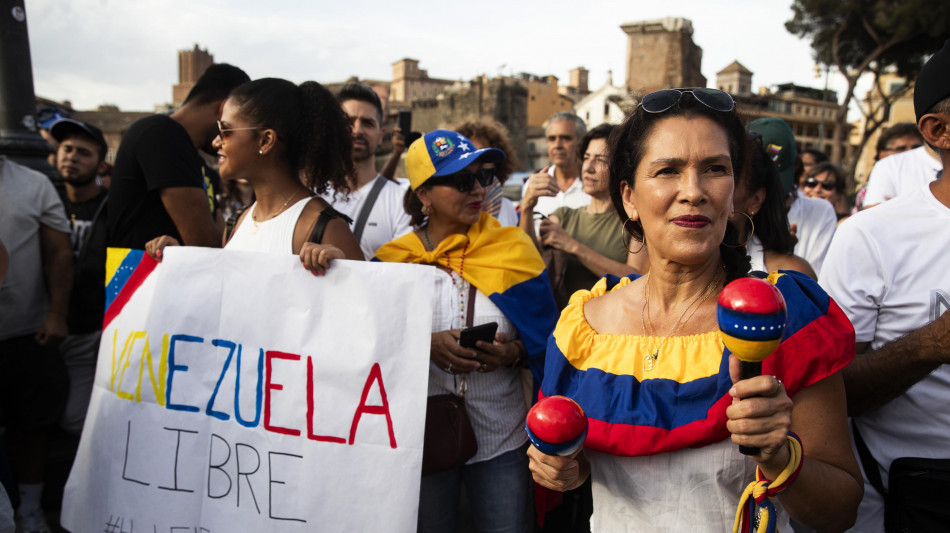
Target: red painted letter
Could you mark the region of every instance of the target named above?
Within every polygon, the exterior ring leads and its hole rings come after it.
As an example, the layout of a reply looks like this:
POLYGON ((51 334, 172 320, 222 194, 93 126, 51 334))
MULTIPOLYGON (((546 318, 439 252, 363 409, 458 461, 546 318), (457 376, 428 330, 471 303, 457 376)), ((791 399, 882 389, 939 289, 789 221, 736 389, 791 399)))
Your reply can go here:
POLYGON ((301 431, 277 426, 270 425, 271 401, 271 390, 283 390, 282 384, 274 384, 271 382, 272 378, 272 359, 300 360, 300 355, 287 353, 276 351, 266 351, 266 374, 264 391, 265 395, 264 418, 264 428, 272 432, 294 436, 299 436, 301 431))
POLYGON ((380 368, 378 363, 374 363, 372 367, 363 389, 361 399, 353 420, 349 437, 349 444, 353 445, 359 421, 364 412, 368 414, 385 415, 389 434, 391 448, 395 449, 397 445, 395 440, 393 427, 384 385, 382 380, 380 368), (372 383, 378 381, 382 405, 378 406, 370 406, 366 405, 366 400, 372 383))
POLYGON ((313 432, 313 421, 314 409, 313 390, 314 386, 312 357, 308 355, 307 360, 308 381, 307 379, 307 438, 312 440, 325 442, 342 443, 346 442, 345 438, 340 437, 316 435, 313 432))

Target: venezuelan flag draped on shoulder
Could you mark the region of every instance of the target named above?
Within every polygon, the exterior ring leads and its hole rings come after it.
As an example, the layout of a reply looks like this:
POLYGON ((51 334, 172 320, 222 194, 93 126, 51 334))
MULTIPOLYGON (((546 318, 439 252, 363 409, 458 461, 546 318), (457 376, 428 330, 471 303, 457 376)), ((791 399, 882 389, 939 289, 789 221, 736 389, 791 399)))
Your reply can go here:
POLYGON ((490 298, 516 327, 529 355, 529 362, 534 370, 539 370, 543 360, 546 339, 554 328, 558 315, 549 280, 543 261, 527 235, 517 227, 502 227, 489 213, 482 213, 478 222, 472 225, 466 235, 455 234, 445 239, 432 251, 428 251, 415 233, 411 232, 381 247, 376 253, 375 259, 386 262, 437 264, 454 270, 490 298))
MULTIPOLYGON (((732 403, 728 392, 732 386, 728 365, 729 352, 716 332, 668 338, 666 362, 649 371, 643 368, 642 357, 653 345, 648 336, 597 334, 583 316, 586 301, 627 285, 637 276, 624 277, 605 276, 592 290, 575 293, 548 342, 541 396, 566 395, 579 403, 589 417, 590 427, 585 446, 595 450, 622 456, 643 456, 708 445, 728 438, 725 409, 732 403)), ((810 278, 796 271, 773 272, 768 279, 784 296, 788 311, 788 324, 781 344, 763 363, 763 374, 774 375, 782 379, 789 397, 844 368, 854 357, 854 330, 849 321, 834 301, 810 278)))

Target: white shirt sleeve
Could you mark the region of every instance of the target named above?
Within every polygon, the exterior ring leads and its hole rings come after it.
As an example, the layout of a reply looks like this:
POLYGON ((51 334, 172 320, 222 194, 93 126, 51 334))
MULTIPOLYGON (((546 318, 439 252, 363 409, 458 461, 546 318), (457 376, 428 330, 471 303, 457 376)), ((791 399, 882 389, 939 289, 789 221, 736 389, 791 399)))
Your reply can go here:
POLYGON ((508 199, 503 197, 501 201, 501 207, 497 217, 498 222, 503 226, 518 226, 518 215, 512 202, 508 199))
POLYGON ((789 222, 797 225, 796 235, 798 239, 795 249, 795 254, 805 259, 812 267, 816 273, 820 272, 837 226, 837 217, 831 203, 825 200, 804 197, 800 192, 789 213, 789 222))
POLYGON ((880 251, 877 245, 862 228, 859 220, 849 219, 842 223, 835 235, 819 276, 819 283, 837 303, 851 321, 856 333, 856 342, 871 342, 875 337, 880 307, 886 292, 886 287, 880 251))
POLYGON ((896 165, 893 163, 898 160, 892 155, 877 162, 873 167, 869 176, 863 205, 868 206, 880 203, 895 197, 897 193, 895 182, 896 176, 896 165))

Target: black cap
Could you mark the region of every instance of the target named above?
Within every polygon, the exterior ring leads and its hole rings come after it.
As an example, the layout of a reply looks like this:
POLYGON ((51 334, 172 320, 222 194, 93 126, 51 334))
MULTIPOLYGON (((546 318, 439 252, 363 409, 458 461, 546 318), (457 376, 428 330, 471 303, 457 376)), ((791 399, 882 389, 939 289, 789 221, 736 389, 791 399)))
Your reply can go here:
POLYGON ((77 133, 90 137, 103 148, 103 156, 108 150, 108 146, 101 131, 93 125, 68 118, 64 118, 53 123, 49 130, 54 139, 61 142, 65 138, 71 133, 77 133))
POLYGON ((917 121, 935 105, 950 95, 950 39, 948 39, 942 48, 932 56, 922 68, 915 83, 914 98, 914 106, 917 121))

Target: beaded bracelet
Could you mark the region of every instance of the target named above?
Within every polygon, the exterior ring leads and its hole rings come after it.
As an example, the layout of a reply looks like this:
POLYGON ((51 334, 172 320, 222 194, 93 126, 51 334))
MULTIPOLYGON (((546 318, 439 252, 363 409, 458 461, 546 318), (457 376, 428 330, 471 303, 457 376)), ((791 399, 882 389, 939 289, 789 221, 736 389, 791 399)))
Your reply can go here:
POLYGON ((756 511, 761 507, 761 512, 758 516, 758 522, 757 533, 773 533, 776 529, 775 520, 776 512, 771 500, 776 495, 786 488, 797 479, 804 461, 803 448, 800 438, 790 431, 787 436, 790 455, 788 463, 785 468, 774 481, 769 481, 763 474, 760 467, 756 466, 756 480, 748 485, 740 499, 734 524, 733 533, 743 533, 750 532, 756 522, 756 511))

